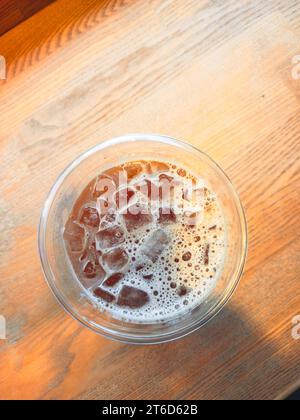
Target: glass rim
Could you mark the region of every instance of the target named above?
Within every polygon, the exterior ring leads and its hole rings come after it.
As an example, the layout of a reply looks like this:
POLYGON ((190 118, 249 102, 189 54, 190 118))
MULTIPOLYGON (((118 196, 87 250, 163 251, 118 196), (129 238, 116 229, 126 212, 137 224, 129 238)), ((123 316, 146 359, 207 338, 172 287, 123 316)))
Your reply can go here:
POLYGON ((38 230, 38 247, 42 270, 46 281, 50 289, 60 304, 68 314, 82 325, 96 333, 116 341, 131 344, 156 344, 173 341, 186 336, 204 326, 222 311, 232 297, 239 283, 243 273, 247 257, 248 247, 248 236, 246 215, 240 198, 231 180, 218 163, 207 154, 193 145, 166 135, 156 134, 143 134, 135 133, 112 138, 94 146, 82 153, 69 164, 58 176, 48 194, 41 212, 38 230), (109 147, 124 143, 138 141, 150 141, 178 147, 190 152, 199 154, 203 157, 217 169, 226 180, 230 188, 238 214, 242 236, 241 247, 241 257, 237 266, 234 278, 230 279, 230 286, 227 293, 223 293, 222 298, 215 303, 205 315, 202 319, 196 320, 190 324, 182 327, 170 332, 161 332, 157 334, 139 335, 132 333, 118 331, 92 322, 78 313, 66 300, 55 283, 55 277, 48 259, 46 248, 46 231, 49 214, 53 203, 57 193, 67 177, 78 167, 80 163, 96 153, 109 147))

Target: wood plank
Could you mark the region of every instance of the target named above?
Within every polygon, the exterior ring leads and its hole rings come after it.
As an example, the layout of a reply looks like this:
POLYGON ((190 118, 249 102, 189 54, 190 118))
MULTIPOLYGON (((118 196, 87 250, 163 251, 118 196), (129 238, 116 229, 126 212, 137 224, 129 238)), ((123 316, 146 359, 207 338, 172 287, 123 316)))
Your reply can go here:
POLYGON ((0 343, 0 398, 34 398, 38 399, 85 398, 149 398, 270 399, 279 398, 300 382, 299 343, 291 338, 292 318, 300 312, 299 278, 300 274, 299 255, 300 156, 300 81, 292 78, 293 57, 300 54, 300 6, 298 0, 251 1, 137 0, 57 1, 0 38, 0 52, 7 60, 8 79, 0 82, 0 178, 0 313, 6 316, 8 323, 8 340, 0 343), (109 341, 85 330, 64 313, 53 298, 43 279, 37 254, 36 233, 40 211, 48 191, 61 170, 80 153, 105 139, 127 132, 159 132, 183 139, 209 153, 227 172, 239 190, 248 218, 250 239, 248 263, 240 287, 227 309, 202 330, 180 341, 160 346, 138 348, 109 341))

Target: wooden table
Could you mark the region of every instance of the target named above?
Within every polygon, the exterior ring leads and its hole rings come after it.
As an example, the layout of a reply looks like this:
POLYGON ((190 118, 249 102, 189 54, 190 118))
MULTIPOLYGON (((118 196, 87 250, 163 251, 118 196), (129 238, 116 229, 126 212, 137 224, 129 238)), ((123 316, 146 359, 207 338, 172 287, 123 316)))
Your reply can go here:
POLYGON ((0 38, 0 52, 7 60, 7 81, 1 81, 0 121, 0 311, 7 319, 7 341, 0 341, 0 398, 61 399, 117 399, 268 399, 281 398, 300 384, 300 342, 292 338, 292 318, 300 314, 299 215, 300 195, 300 70, 296 65, 300 50, 300 0, 225 0, 102 0, 58 0, 0 38), (37 249, 37 228, 40 212, 47 193, 58 175, 72 159, 88 148, 110 137, 131 132, 159 132, 183 139, 207 152, 226 170, 239 191, 247 213, 250 237, 249 258, 239 289, 226 309, 205 328, 180 341, 159 346, 135 347, 109 341, 83 328, 64 312, 55 300, 43 279, 37 249))

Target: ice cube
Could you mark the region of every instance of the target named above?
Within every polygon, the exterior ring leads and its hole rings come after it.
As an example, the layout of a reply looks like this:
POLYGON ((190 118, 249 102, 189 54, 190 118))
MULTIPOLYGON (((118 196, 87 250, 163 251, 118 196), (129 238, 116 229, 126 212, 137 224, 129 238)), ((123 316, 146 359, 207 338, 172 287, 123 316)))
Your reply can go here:
POLYGON ((151 214, 147 209, 142 207, 138 208, 138 206, 130 206, 123 215, 124 220, 128 231, 131 231, 147 225, 152 222, 153 218, 151 214))
POLYGON ((117 271, 121 270, 128 264, 129 258, 127 253, 124 249, 120 248, 117 248, 103 255, 103 261, 106 267, 107 266, 110 270, 114 271, 117 271))
POLYGON ((112 287, 118 283, 124 276, 124 274, 120 273, 116 273, 112 275, 107 279, 105 280, 104 285, 108 287, 112 287))
POLYGON ((94 262, 96 266, 100 264, 100 258, 102 254, 102 252, 97 250, 96 248, 96 244, 92 237, 90 237, 88 242, 82 254, 81 255, 79 260, 82 262, 84 262, 88 260, 94 262))
POLYGON ((103 176, 107 177, 113 180, 114 183, 117 188, 121 185, 124 185, 127 181, 127 175, 121 166, 117 166, 119 167, 114 167, 105 171, 103 174, 103 176))
POLYGON ((93 198, 96 199, 104 195, 107 196, 110 194, 112 195, 116 190, 116 186, 113 180, 111 178, 102 175, 97 178, 94 188, 93 193, 93 198))
POLYGON ((98 283, 102 282, 106 276, 106 272, 102 266, 98 261, 96 264, 94 260, 88 260, 88 261, 84 263, 82 270, 82 276, 80 276, 80 279, 84 287, 89 288, 94 286, 98 283))
POLYGON ((110 248, 112 248, 121 244, 125 242, 125 236, 124 232, 121 227, 117 226, 112 226, 97 232, 95 237, 96 239, 96 245, 98 250, 110 248))
POLYGON ((111 214, 115 213, 116 209, 116 206, 114 198, 114 192, 113 194, 108 196, 104 195, 101 196, 97 201, 97 206, 99 213, 101 216, 101 220, 106 216, 109 214, 111 214))
POLYGON ((112 294, 99 287, 94 290, 94 294, 95 296, 100 298, 104 300, 109 303, 113 302, 115 300, 115 296, 112 294))
POLYGON ((120 306, 127 306, 133 309, 142 307, 148 303, 149 301, 149 296, 145 291, 129 286, 123 286, 123 287, 118 297, 117 304, 120 306))
POLYGON ((146 239, 141 251, 143 255, 147 256, 153 263, 156 262, 159 257, 163 252, 166 247, 169 243, 170 239, 164 230, 160 229, 159 229, 155 231, 146 239))
POLYGON ((177 220, 176 215, 172 209, 170 208, 160 208, 159 211, 159 218, 158 220, 160 224, 167 224, 176 223, 177 220))
POLYGON ((84 276, 89 279, 94 279, 96 276, 96 266, 94 262, 90 261, 86 263, 83 270, 84 276))
POLYGON ((98 282, 99 281, 102 281, 105 277, 106 274, 104 269, 100 263, 98 262, 96 263, 92 260, 91 260, 84 264, 83 273, 86 278, 92 279, 97 277, 98 282))
POLYGON ((82 212, 80 220, 80 223, 84 224, 86 226, 94 228, 98 228, 100 223, 100 218, 98 212, 96 208, 90 207, 88 206, 83 209, 82 212))
POLYGON ((100 264, 96 266, 96 269, 97 279, 99 282, 104 280, 104 279, 106 275, 106 273, 104 269, 101 264, 100 264))
POLYGON ((104 229, 111 226, 116 224, 116 221, 117 217, 115 211, 110 210, 101 220, 100 225, 100 229, 104 229))
POLYGON ((69 247, 72 253, 73 252, 82 252, 84 247, 85 237, 85 232, 84 228, 76 224, 73 220, 69 220, 66 225, 65 228, 64 234, 64 238, 69 247))
POLYGON ((81 237, 77 237, 66 234, 65 235, 65 239, 67 242, 70 248, 71 252, 78 253, 76 252, 81 252, 83 249, 83 238, 81 237))
POLYGON ((83 227, 76 223, 76 221, 72 219, 69 219, 66 224, 65 227, 65 233, 74 236, 83 236, 85 232, 83 227))

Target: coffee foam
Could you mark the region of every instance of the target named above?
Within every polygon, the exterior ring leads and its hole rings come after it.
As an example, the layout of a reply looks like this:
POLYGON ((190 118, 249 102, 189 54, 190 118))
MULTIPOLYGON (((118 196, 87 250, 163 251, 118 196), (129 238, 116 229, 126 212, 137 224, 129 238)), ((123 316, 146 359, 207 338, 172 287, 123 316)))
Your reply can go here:
MULTIPOLYGON (((131 309, 127 307, 120 307, 114 303, 107 303, 95 297, 92 290, 88 291, 90 297, 100 311, 107 311, 115 318, 129 322, 142 323, 154 323, 167 321, 191 311, 205 301, 215 287, 223 268, 226 249, 226 234, 223 214, 217 198, 203 180, 198 180, 205 186, 204 209, 202 218, 196 226, 188 227, 185 223, 185 213, 181 187, 175 188, 175 196, 177 223, 162 225, 158 223, 159 211, 159 206, 154 204, 151 211, 153 215, 153 221, 149 224, 131 232, 126 232, 126 240, 123 246, 130 258, 130 264, 124 278, 112 288, 102 288, 117 296, 125 284, 145 291, 149 294, 150 300, 148 304, 139 309, 131 309), (148 257, 142 254, 142 250, 150 236, 159 229, 163 229, 170 241, 156 262, 152 262, 148 257), (209 244, 209 262, 205 266, 205 253, 209 244), (186 288, 187 294, 183 296, 178 295, 181 288, 186 288), (144 278, 153 275, 151 279, 144 278), (143 265, 144 268, 136 270, 143 265)), ((132 187, 146 178, 154 183, 158 183, 158 174, 147 175, 143 173, 129 182, 132 187)), ((148 200, 142 192, 137 191, 134 200, 142 206, 147 206, 148 200)), ((178 176, 178 168, 170 165, 169 175, 182 182, 182 176, 178 176)), ((117 215, 117 223, 126 231, 123 218, 119 211, 117 215)), ((181 175, 189 172, 182 170, 181 175)), ((184 175, 187 180, 191 175, 184 175)))

